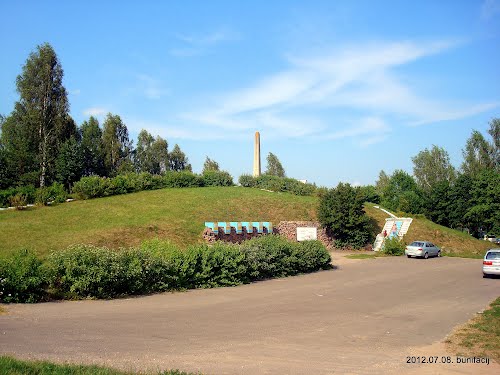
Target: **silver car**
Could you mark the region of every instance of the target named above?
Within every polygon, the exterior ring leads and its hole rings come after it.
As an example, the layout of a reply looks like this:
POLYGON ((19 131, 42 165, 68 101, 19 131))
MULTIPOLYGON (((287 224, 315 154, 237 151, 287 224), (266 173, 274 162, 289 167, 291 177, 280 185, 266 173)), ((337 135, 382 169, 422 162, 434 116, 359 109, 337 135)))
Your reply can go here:
POLYGON ((441 249, 436 246, 432 243, 427 241, 415 241, 405 247, 405 253, 408 258, 413 257, 422 257, 426 259, 431 256, 435 256, 440 257, 441 255, 441 249))
POLYGON ((497 248, 488 250, 484 257, 483 262, 483 277, 487 277, 490 275, 500 275, 500 248, 497 248))

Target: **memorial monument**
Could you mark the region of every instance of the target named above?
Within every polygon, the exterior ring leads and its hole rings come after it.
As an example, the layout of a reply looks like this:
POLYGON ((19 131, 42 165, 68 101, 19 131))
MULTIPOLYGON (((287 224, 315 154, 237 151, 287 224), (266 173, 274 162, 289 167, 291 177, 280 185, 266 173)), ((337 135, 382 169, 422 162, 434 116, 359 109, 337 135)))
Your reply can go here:
POLYGON ((260 133, 256 131, 255 135, 254 148, 254 155, 253 176, 258 178, 261 174, 261 169, 260 148, 260 133))

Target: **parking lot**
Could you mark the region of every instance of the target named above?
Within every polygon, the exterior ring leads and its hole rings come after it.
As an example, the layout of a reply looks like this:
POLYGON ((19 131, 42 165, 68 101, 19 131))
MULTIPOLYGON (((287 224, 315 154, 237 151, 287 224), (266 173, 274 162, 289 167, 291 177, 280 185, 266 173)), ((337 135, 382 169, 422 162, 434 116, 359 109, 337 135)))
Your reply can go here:
POLYGON ((434 373, 499 373, 499 364, 481 365, 449 364, 406 364, 408 356, 450 356, 442 343, 447 334, 457 325, 465 322, 500 295, 500 279, 482 279, 481 260, 453 258, 411 259, 402 257, 350 260, 337 253, 333 256, 338 269, 283 279, 277 279, 237 287, 164 294, 108 301, 81 301, 7 306, 8 313, 0 317, 0 353, 11 354, 18 357, 101 364, 129 370, 150 370, 174 368, 206 374, 337 374, 434 373))

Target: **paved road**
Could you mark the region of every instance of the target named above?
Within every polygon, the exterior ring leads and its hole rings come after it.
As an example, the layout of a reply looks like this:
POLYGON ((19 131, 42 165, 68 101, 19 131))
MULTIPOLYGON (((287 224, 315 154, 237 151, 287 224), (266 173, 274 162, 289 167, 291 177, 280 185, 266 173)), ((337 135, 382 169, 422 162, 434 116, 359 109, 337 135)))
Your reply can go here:
POLYGON ((444 348, 440 343, 455 325, 466 321, 500 295, 500 279, 482 279, 480 270, 481 260, 438 258, 426 260, 409 259, 400 257, 362 260, 340 259, 339 269, 284 279, 273 280, 232 288, 223 288, 109 301, 82 301, 8 306, 8 314, 0 317, 0 352, 20 357, 102 364, 130 370, 175 368, 212 374, 376 374, 395 372, 433 373, 437 370, 448 373, 495 373, 500 367, 494 364, 481 367, 458 365, 445 367, 438 365, 406 365, 406 355, 445 355, 444 348))

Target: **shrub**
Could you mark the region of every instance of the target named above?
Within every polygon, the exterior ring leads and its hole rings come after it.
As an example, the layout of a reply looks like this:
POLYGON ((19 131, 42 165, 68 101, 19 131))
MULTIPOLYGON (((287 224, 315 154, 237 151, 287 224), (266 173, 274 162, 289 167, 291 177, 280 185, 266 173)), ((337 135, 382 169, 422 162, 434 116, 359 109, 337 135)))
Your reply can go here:
POLYGON ((7 258, 0 259, 0 301, 8 303, 15 302, 25 302, 32 303, 40 301, 46 296, 45 289, 47 285, 47 278, 41 261, 33 254, 26 250, 22 250, 7 258))
POLYGON ((48 270, 50 278, 50 288, 60 293, 66 298, 108 298, 113 297, 125 292, 121 287, 125 273, 119 261, 119 257, 117 253, 106 248, 101 248, 90 245, 74 245, 63 251, 51 254, 48 260, 48 270))
POLYGON ((302 242, 297 246, 295 248, 295 255, 298 260, 299 271, 302 273, 306 273, 315 271, 321 269, 327 269, 331 267, 330 265, 331 259, 330 255, 321 242, 313 240, 315 241, 306 241, 302 242))
POLYGON ((253 177, 249 175, 244 175, 240 176, 239 181, 240 185, 244 187, 257 187, 257 188, 269 190, 277 192, 288 192, 295 195, 304 196, 313 196, 317 188, 312 184, 303 183, 295 179, 275 176, 266 174, 258 177, 253 177))
POLYGON ((394 237, 390 238, 386 238, 383 248, 383 252, 388 255, 397 256, 403 255, 405 250, 405 245, 403 241, 402 241, 397 237, 394 237))
POLYGON ((14 189, 8 189, 4 190, 0 190, 0 207, 9 207, 10 205, 10 200, 12 196, 16 195, 16 190, 14 189))
POLYGON ((27 199, 25 195, 21 194, 17 194, 15 195, 10 197, 9 199, 10 205, 11 207, 15 207, 18 210, 22 210, 26 207, 27 203, 27 199))
POLYGON ((328 252, 320 242, 314 241, 308 241, 301 243, 297 243, 291 242, 282 237, 273 235, 269 235, 260 237, 242 243, 241 248, 245 256, 245 260, 247 267, 248 276, 250 280, 256 280, 265 279, 273 277, 280 277, 318 270, 328 268, 331 260, 328 252))
POLYGON ((224 171, 208 170, 202 174, 203 182, 203 186, 232 186, 234 185, 232 176, 228 172, 224 171))
POLYGON ((168 172, 163 176, 165 187, 176 188, 194 187, 198 187, 203 186, 203 179, 199 176, 196 175, 191 172, 187 171, 182 171, 180 172, 168 172))
POLYGON ((238 181, 241 186, 246 187, 255 187, 256 183, 255 179, 253 176, 249 175, 241 175, 238 181))
POLYGON ((107 179, 97 176, 90 176, 82 178, 77 182, 73 185, 72 192, 82 199, 88 199, 100 197, 104 196, 105 185, 104 181, 107 179))
POLYGON ((11 205, 11 198, 17 195, 23 196, 26 201, 24 205, 34 203, 35 201, 36 191, 35 187, 31 185, 27 185, 22 187, 12 188, 0 191, 0 207, 7 207, 11 206, 15 207, 16 205, 11 205))
POLYGON ((212 245, 197 245, 182 251, 167 241, 153 240, 144 242, 141 247, 118 251, 87 245, 78 245, 72 246, 63 251, 51 254, 43 265, 35 256, 24 251, 6 260, 0 260, 0 298, 6 302, 36 302, 48 297, 76 299, 87 298, 110 298, 124 295, 141 294, 160 291, 237 285, 255 280, 292 275, 304 272, 310 272, 329 267, 330 257, 323 245, 315 240, 301 243, 290 242, 280 236, 268 235, 245 242, 241 245, 230 244, 218 242, 212 245))

